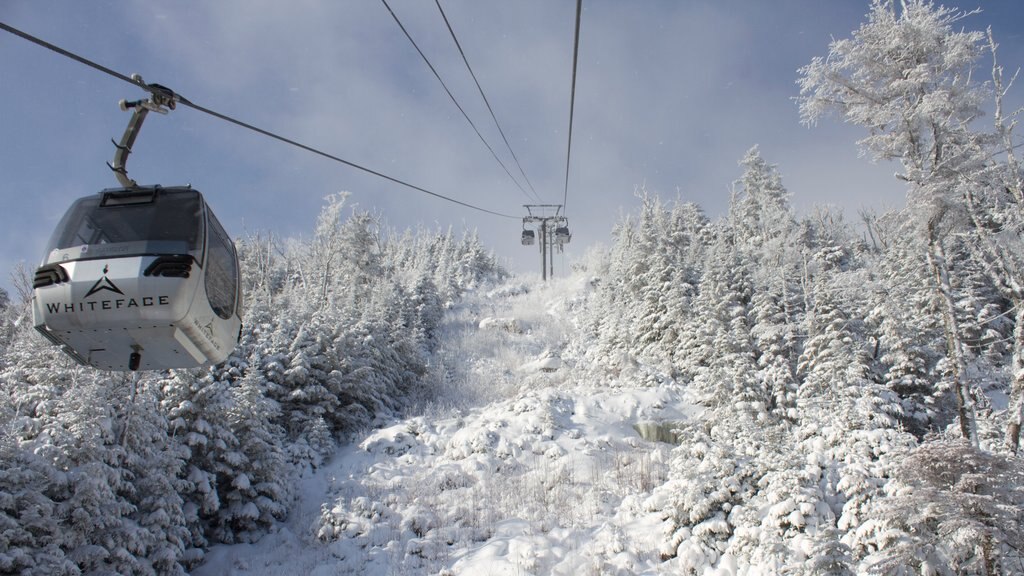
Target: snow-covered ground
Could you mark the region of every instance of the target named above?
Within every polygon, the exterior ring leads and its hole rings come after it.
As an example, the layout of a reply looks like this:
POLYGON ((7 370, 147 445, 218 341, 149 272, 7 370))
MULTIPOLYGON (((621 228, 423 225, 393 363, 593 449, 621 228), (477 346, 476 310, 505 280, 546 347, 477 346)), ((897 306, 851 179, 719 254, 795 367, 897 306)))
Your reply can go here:
POLYGON ((670 383, 654 388, 639 386, 624 376, 611 383, 588 382, 577 344, 567 304, 587 286, 582 280, 562 279, 544 285, 520 283, 486 293, 470 294, 448 314, 437 357, 444 375, 439 389, 413 414, 341 447, 333 459, 301 480, 300 499, 285 523, 256 543, 213 547, 196 575, 474 574, 633 574, 657 571, 664 534, 661 504, 651 492, 665 481, 670 444, 642 439, 637 426, 651 437, 659 422, 675 422, 695 415, 681 387, 670 383))

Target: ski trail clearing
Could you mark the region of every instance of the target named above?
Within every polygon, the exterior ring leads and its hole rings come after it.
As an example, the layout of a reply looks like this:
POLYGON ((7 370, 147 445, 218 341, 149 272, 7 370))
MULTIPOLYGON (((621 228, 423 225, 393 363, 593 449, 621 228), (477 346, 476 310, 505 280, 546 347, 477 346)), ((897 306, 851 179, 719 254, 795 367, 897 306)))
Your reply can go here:
POLYGON ((684 388, 668 380, 656 387, 636 385, 627 376, 586 383, 583 361, 574 351, 586 349, 574 327, 571 310, 573 300, 582 297, 588 285, 580 279, 565 279, 543 285, 512 284, 486 293, 472 293, 449 311, 439 342, 437 387, 415 415, 373 431, 341 449, 331 461, 302 480, 300 499, 288 520, 254 545, 215 546, 196 575, 368 574, 629 574, 656 570, 665 537, 655 489, 666 481, 669 443, 644 441, 637 432, 637 423, 685 421, 698 410, 687 402, 684 388))

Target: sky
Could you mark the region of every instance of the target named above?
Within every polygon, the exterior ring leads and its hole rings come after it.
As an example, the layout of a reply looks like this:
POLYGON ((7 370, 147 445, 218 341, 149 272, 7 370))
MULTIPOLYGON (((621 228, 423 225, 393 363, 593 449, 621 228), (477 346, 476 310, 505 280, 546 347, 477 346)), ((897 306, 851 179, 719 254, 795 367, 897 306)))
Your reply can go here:
MULTIPOLYGON (((538 248, 519 245, 525 204, 539 203, 518 188, 476 135, 379 0, 180 0, 175 2, 42 0, 0 0, 0 21, 117 71, 167 86, 197 104, 417 186, 504 215, 496 216, 453 204, 298 149, 188 108, 148 117, 128 163, 128 173, 141 184, 192 185, 203 193, 232 236, 269 232, 280 237, 309 236, 326 195, 348 191, 350 206, 379 214, 387 229, 473 230, 513 273, 540 274, 538 248)), ((866 19, 868 0, 583 0, 571 160, 565 188, 575 4, 570 0, 442 0, 443 7, 509 141, 542 203, 563 204, 573 239, 556 261, 556 276, 593 246, 610 246, 613 226, 638 205, 637 189, 697 203, 713 218, 725 212, 743 154, 756 144, 765 160, 777 165, 798 211, 808 213, 819 205, 836 205, 854 222, 861 208, 885 209, 904 205, 904 187, 892 177, 897 167, 861 158, 856 143, 864 132, 833 119, 810 128, 799 123, 797 69, 827 52, 830 40, 848 37, 866 19)), ((33 271, 58 220, 72 200, 119 184, 106 166, 130 116, 116 102, 143 98, 144 91, 0 30, 0 192, 6 209, 0 211, 0 284, 15 296, 9 274, 20 262, 33 271)), ((392 0, 388 2, 507 168, 519 175, 432 0, 392 0)), ((1003 64, 1012 70, 1024 64, 1024 2, 973 0, 983 12, 964 21, 967 29, 993 28, 1003 64)))

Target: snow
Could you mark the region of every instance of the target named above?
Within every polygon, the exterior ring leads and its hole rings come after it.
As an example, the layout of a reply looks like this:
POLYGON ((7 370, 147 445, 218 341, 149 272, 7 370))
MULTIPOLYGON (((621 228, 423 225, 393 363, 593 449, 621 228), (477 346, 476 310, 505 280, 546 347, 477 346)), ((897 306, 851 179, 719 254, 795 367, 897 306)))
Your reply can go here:
POLYGON ((524 365, 524 370, 536 372, 555 372, 562 366, 561 358, 557 356, 549 355, 524 365))
POLYGON ((518 320, 514 318, 503 317, 499 318, 488 317, 481 320, 478 325, 481 330, 504 330, 513 333, 520 333, 523 331, 518 320))
POLYGON ((529 290, 520 284, 469 297, 449 310, 439 355, 465 364, 456 368, 467 379, 419 413, 386 424, 341 447, 332 460, 301 478, 298 502, 287 520, 257 543, 214 546, 194 575, 366 574, 632 574, 657 570, 666 528, 653 489, 666 481, 669 443, 642 440, 635 427, 638 422, 683 422, 698 413, 681 386, 671 382, 653 388, 624 378, 611 387, 586 381, 571 370, 578 360, 565 351, 566 300, 582 287, 565 280, 529 290), (490 314, 476 322, 465 322, 486 308, 490 314))

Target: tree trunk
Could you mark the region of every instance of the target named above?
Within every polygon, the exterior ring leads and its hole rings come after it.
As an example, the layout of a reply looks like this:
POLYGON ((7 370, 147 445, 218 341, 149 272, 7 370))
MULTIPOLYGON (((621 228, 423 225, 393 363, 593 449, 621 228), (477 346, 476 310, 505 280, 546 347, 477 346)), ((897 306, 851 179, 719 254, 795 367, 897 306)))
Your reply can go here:
POLYGON ((1019 448, 1021 428, 1024 421, 1024 301, 1016 301, 1017 311, 1015 317, 1014 339, 1013 368, 1005 443, 1007 447, 1013 454, 1017 453, 1019 448))
POLYGON ((947 349, 947 359, 950 368, 952 385, 956 395, 958 417, 961 434, 975 446, 977 443, 974 422, 974 400, 964 381, 966 365, 963 355, 963 348, 960 336, 960 331, 956 317, 956 311, 948 269, 943 247, 937 233, 937 218, 929 223, 928 261, 933 272, 937 291, 941 299, 947 349))

